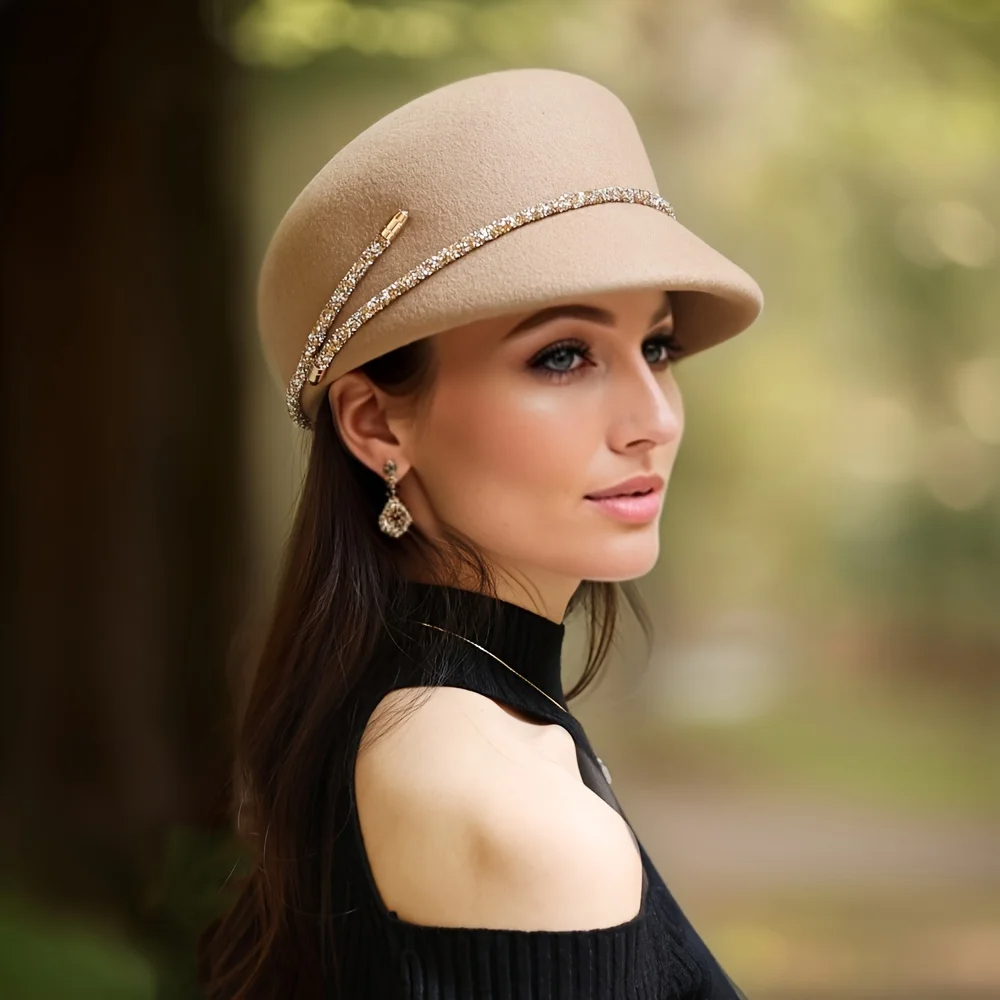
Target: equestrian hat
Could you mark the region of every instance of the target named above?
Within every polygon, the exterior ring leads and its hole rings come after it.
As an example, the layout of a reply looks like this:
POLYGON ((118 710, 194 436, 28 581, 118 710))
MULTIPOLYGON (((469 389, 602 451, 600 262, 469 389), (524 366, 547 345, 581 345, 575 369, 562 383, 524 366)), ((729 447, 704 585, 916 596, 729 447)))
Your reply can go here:
POLYGON ((582 294, 655 287, 671 293, 677 337, 689 355, 745 330, 763 309, 763 295, 755 279, 678 222, 673 206, 660 195, 649 159, 630 113, 618 97, 594 80, 573 73, 541 68, 505 70, 466 78, 423 94, 377 121, 336 153, 299 194, 280 222, 264 255, 258 287, 258 321, 267 365, 285 393, 289 416, 310 430, 330 382, 370 360, 417 339, 475 321, 566 302, 582 294))

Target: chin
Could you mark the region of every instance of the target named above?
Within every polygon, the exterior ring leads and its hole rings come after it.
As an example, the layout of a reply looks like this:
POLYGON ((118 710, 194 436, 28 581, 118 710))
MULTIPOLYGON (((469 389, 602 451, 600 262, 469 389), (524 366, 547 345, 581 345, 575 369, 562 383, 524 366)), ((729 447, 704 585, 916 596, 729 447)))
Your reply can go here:
POLYGON ((646 530, 637 531, 630 537, 603 540, 593 539, 583 550, 576 553, 576 571, 572 574, 586 580, 606 582, 621 582, 645 576, 654 568, 658 560, 660 551, 658 526, 654 521, 646 530))

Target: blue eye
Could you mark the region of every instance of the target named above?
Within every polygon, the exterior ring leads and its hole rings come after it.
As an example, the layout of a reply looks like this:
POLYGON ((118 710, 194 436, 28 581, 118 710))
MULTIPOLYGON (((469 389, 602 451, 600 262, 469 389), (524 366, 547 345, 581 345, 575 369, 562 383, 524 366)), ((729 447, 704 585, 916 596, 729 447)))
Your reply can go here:
POLYGON ((566 374, 577 369, 566 367, 558 363, 566 361, 571 364, 574 357, 580 357, 586 360, 590 360, 590 353, 586 344, 579 340, 572 339, 561 341, 545 350, 542 354, 538 355, 531 363, 531 368, 540 368, 550 373, 557 374, 566 374), (556 367, 549 367, 548 362, 557 362, 556 367))
POLYGON ((676 362, 684 355, 684 350, 674 332, 656 334, 644 342, 644 348, 652 345, 665 351, 657 360, 651 360, 652 365, 663 361, 676 362))
POLYGON ((565 378, 580 370, 580 366, 573 368, 569 367, 577 357, 582 358, 586 361, 590 360, 590 350, 582 340, 570 339, 560 341, 538 354, 528 363, 531 368, 537 368, 550 378, 565 378))
MULTIPOLYGON (((558 380, 570 377, 583 369, 584 365, 573 366, 573 359, 578 357, 587 362, 593 361, 589 346, 582 340, 575 338, 568 338, 551 345, 534 358, 529 364, 531 368, 540 370, 548 377, 558 380)), ((651 336, 644 341, 643 346, 644 355, 651 366, 663 368, 675 362, 685 353, 674 332, 662 332, 651 336)))

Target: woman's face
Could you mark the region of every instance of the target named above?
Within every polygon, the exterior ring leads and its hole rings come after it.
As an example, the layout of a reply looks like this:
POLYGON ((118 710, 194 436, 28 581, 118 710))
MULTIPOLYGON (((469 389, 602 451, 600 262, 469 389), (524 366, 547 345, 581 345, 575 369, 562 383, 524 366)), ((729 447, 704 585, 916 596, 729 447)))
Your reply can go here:
POLYGON ((572 304, 478 322, 434 336, 437 372, 431 393, 407 416, 389 421, 400 445, 391 451, 399 468, 398 494, 420 526, 433 535, 438 517, 468 535, 498 567, 553 593, 571 594, 581 580, 621 581, 645 575, 658 559, 661 504, 683 431, 683 401, 670 364, 681 352, 674 338, 670 299, 662 291, 644 290, 582 296, 572 304), (645 501, 602 503, 588 497, 638 476, 661 478, 663 484, 645 501))

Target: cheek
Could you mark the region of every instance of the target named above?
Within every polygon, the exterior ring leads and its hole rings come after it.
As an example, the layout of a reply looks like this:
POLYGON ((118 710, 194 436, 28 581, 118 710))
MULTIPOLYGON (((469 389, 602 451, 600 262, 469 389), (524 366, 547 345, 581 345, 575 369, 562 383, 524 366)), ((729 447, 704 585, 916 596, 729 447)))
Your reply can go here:
POLYGON ((455 495, 461 490, 466 509, 470 501, 487 506, 495 517, 497 505, 504 504, 502 515, 506 521, 538 510, 553 512, 560 500, 579 500, 586 491, 581 479, 596 447, 593 408, 575 404, 578 394, 552 392, 520 378, 513 385, 497 378, 485 380, 467 379, 439 394, 429 415, 424 445, 425 485, 438 509, 453 508, 455 495))

